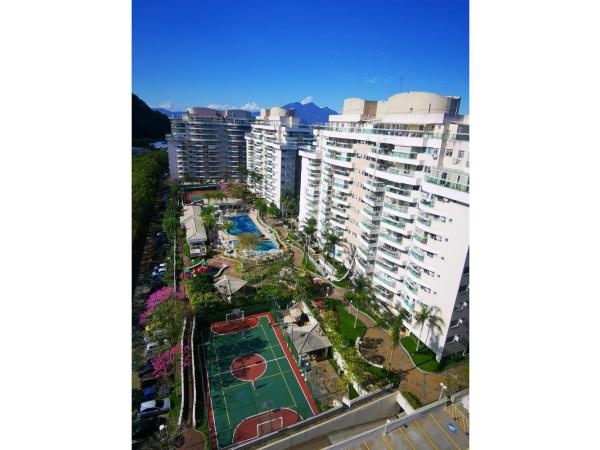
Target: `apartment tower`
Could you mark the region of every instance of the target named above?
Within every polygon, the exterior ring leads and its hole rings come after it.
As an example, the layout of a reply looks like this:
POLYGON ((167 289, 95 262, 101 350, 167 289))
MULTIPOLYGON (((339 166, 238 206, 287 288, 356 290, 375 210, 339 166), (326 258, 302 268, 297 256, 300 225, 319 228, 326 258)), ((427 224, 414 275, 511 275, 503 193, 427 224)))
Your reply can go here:
POLYGON ((248 176, 248 184, 253 192, 258 196, 263 198, 269 203, 274 203, 279 209, 281 206, 281 196, 286 191, 296 195, 299 191, 300 160, 298 156, 298 147, 310 144, 313 139, 312 128, 299 124, 299 119, 294 116, 294 110, 288 110, 278 107, 273 107, 268 109, 262 109, 261 113, 251 125, 251 132, 246 134, 247 168, 251 174, 258 174, 258 178, 248 176))
POLYGON ((395 95, 384 101, 371 101, 355 98, 345 99, 342 114, 330 116, 328 124, 314 130, 315 143, 301 149, 301 181, 300 224, 310 217, 317 218, 318 236, 321 241, 326 233, 333 231, 342 235, 342 243, 335 248, 335 259, 351 269, 353 276, 361 274, 368 278, 381 305, 396 314, 403 309, 408 318, 403 324, 437 354, 438 359, 449 354, 468 351, 469 131, 468 117, 458 114, 460 98, 421 92, 408 92, 395 95), (415 314, 425 306, 440 308, 437 315, 444 321, 438 328, 425 323, 421 333, 421 324, 414 322, 415 314))
POLYGON ((186 179, 203 182, 218 182, 230 178, 240 180, 239 168, 246 164, 246 148, 244 136, 250 129, 252 118, 250 112, 242 110, 227 110, 223 112, 214 109, 201 107, 190 108, 179 118, 171 118, 171 134, 167 135, 170 175, 172 179, 179 180, 186 179))

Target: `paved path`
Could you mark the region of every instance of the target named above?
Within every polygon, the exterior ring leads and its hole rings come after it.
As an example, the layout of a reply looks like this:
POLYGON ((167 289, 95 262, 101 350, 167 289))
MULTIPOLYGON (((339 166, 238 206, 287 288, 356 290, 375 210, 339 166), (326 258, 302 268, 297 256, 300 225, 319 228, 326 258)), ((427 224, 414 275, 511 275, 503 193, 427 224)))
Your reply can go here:
MULTIPOLYGON (((424 404, 437 400, 440 392, 440 381, 450 388, 450 394, 468 387, 468 364, 451 368, 441 373, 432 373, 424 372, 416 368, 401 344, 394 349, 392 357, 392 369, 404 371, 405 376, 400 385, 400 389, 410 392, 414 395, 424 404)), ((391 351, 391 342, 387 330, 380 327, 365 314, 359 311, 359 319, 363 321, 368 328, 363 338, 381 339, 382 343, 377 346, 375 353, 384 356, 383 366, 389 369, 389 359, 391 351)), ((352 314, 356 313, 354 308, 348 305, 345 309, 352 314)))

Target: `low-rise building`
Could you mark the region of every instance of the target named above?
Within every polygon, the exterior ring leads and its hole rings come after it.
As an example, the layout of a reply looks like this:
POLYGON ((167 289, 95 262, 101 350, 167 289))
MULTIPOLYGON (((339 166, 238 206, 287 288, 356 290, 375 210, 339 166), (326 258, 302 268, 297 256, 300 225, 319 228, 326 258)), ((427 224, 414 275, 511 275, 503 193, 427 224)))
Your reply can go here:
POLYGON ((191 258, 198 257, 206 255, 206 248, 207 236, 201 215, 201 206, 197 205, 185 205, 183 209, 183 214, 180 219, 180 223, 186 229, 186 241, 189 246, 191 258))

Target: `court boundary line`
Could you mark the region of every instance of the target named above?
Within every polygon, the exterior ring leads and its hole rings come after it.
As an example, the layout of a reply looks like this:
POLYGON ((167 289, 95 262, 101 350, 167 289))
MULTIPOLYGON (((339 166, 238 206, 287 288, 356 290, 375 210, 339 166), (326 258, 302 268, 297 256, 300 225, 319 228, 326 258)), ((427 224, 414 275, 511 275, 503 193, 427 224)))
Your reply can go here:
MULTIPOLYGON (((266 373, 268 366, 268 362, 263 356, 256 353, 250 355, 254 355, 259 356, 262 360, 261 362, 252 364, 248 366, 243 366, 243 368, 249 368, 260 365, 260 364, 264 364, 264 369, 258 377, 252 379, 253 382, 259 379, 266 373)), ((230 371, 233 377, 241 381, 249 382, 252 380, 246 380, 240 378, 234 374, 234 370, 232 368, 233 364, 237 359, 250 354, 245 354, 237 357, 233 359, 230 365, 230 371)), ((223 372, 226 373, 228 372, 223 372)))
MULTIPOLYGON (((283 371, 280 365, 278 360, 276 359, 277 366, 287 388, 295 407, 298 407, 294 396, 290 388, 286 378, 283 374, 283 371)), ((261 323, 261 330, 262 330, 265 337, 269 343, 269 347, 271 351, 274 358, 275 358, 275 352, 274 352, 269 340, 266 332, 263 325, 261 323)))
POLYGON ((270 313, 263 313, 268 319, 281 347, 288 358, 288 362, 294 373, 302 391, 308 403, 311 408, 314 415, 318 415, 318 409, 314 400, 310 394, 305 382, 302 378, 298 368, 291 354, 280 333, 280 331, 276 325, 270 313))
MULTIPOLYGON (((234 439, 235 433, 237 429, 244 421, 261 415, 271 413, 276 410, 282 410, 286 409, 291 411, 299 416, 300 418, 299 422, 303 420, 305 420, 304 419, 300 413, 289 407, 282 407, 280 408, 276 408, 261 412, 247 417, 239 422, 236 426, 232 434, 232 445, 235 444, 234 439)), ((240 442, 240 443, 248 441, 248 440, 256 438, 260 436, 256 436, 253 438, 249 438, 245 440, 240 442)), ((274 430, 277 431, 279 430, 274 430)))
MULTIPOLYGON (((316 404, 302 377, 294 359, 283 338, 270 313, 259 313, 248 316, 258 318, 261 329, 266 334, 264 327, 260 322, 260 317, 265 317, 274 333, 280 347, 283 351, 292 372, 314 416, 319 414, 316 404)), ((207 357, 207 352, 203 349, 203 354, 205 358, 205 366, 207 397, 210 409, 209 420, 209 425, 212 423, 213 432, 217 448, 223 448, 219 442, 216 421, 214 414, 212 394, 209 381, 210 376, 207 365, 209 361, 207 357)), ((228 408, 225 399, 225 393, 220 373, 219 372, 220 389, 223 396, 229 427, 231 430, 231 422, 228 413, 228 408)), ((276 358, 280 370, 278 374, 272 375, 281 375, 289 389, 286 378, 284 374, 290 371, 283 371, 280 366, 278 360, 284 357, 276 358)), ((212 344, 212 340, 209 336, 209 345, 213 347, 216 358, 214 361, 218 369, 219 356, 212 344)), ((275 358, 274 346, 266 335, 268 346, 275 358)), ((281 409, 289 409, 300 416, 300 421, 305 420, 299 412, 289 407, 282 407, 281 409)), ((232 445, 235 429, 246 419, 244 419, 235 426, 232 436, 232 445)), ((294 396, 290 393, 295 407, 298 408, 294 396)), ((242 386, 248 382, 241 382, 236 385, 227 387, 242 386)), ((249 417, 251 417, 262 414, 269 411, 264 411, 249 417)), ((212 327, 208 327, 209 331, 212 332, 212 327)), ((218 332, 213 334, 219 336, 218 332)))
POLYGON ((203 376, 206 376, 205 397, 208 403, 208 407, 207 411, 209 424, 209 439, 215 443, 217 448, 220 448, 219 444, 218 435, 216 424, 216 420, 214 414, 212 396, 212 392, 210 388, 209 374, 207 365, 206 352, 204 344, 203 330, 201 328, 200 330, 202 353, 203 358, 204 356, 204 372, 203 376), (211 424, 212 426, 212 434, 211 431, 211 424))

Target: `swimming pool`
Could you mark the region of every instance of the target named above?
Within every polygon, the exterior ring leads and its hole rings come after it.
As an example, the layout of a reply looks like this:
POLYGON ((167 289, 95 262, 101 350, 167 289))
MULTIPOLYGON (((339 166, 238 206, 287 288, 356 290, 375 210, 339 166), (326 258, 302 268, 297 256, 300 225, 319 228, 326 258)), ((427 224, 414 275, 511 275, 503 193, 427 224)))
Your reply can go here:
MULTIPOLYGON (((237 216, 229 217, 228 220, 230 220, 236 225, 228 231, 230 235, 237 236, 244 233, 253 233, 263 237, 261 232, 251 218, 247 215, 237 216)), ((270 240, 266 240, 259 242, 256 246, 255 251, 260 252, 266 252, 278 248, 278 245, 270 240)))
POLYGON ((231 229, 229 230, 229 234, 236 236, 240 234, 247 233, 254 233, 262 236, 262 234, 256 225, 248 215, 237 216, 229 217, 228 220, 231 220, 236 225, 231 229))

